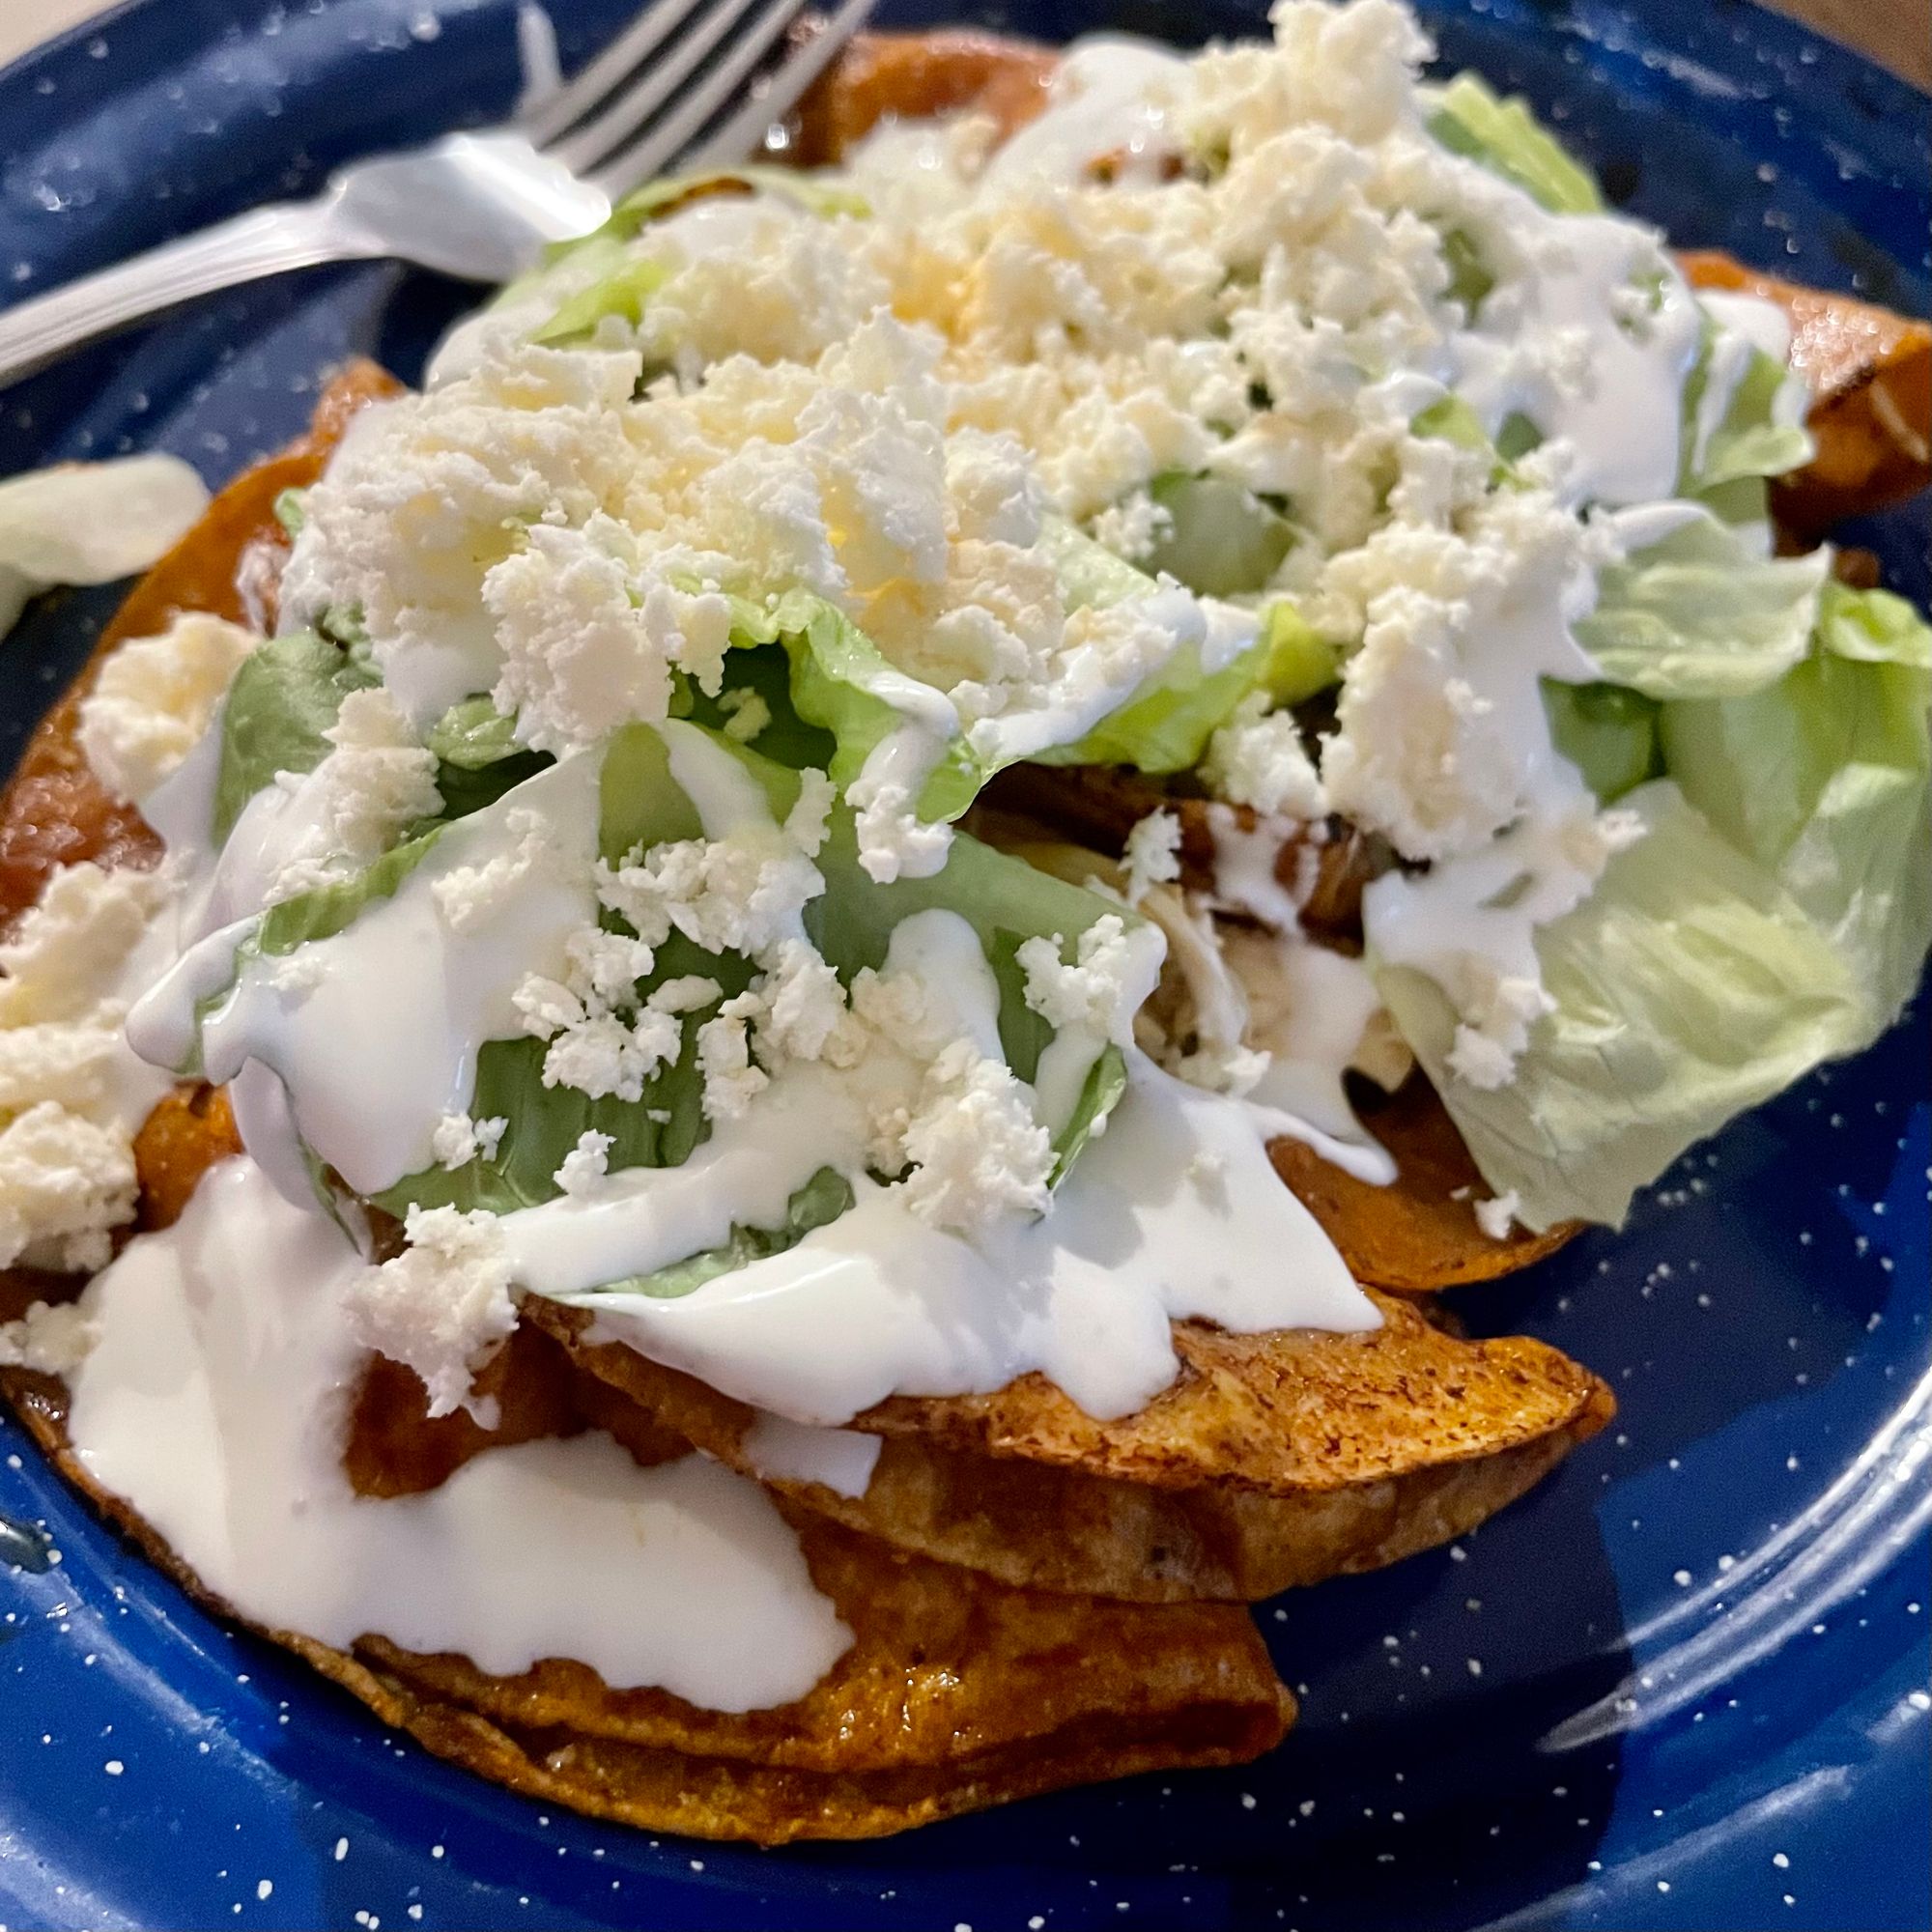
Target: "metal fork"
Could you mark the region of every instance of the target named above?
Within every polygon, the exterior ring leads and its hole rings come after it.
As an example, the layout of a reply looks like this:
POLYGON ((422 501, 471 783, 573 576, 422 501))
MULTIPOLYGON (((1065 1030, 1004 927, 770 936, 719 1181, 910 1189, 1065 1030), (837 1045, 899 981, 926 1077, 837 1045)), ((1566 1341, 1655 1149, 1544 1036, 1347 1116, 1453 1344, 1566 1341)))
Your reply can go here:
POLYGON ((195 297, 292 269, 343 260, 393 257, 467 279, 500 283, 531 267, 544 243, 581 237, 602 224, 622 193, 680 159, 700 170, 742 160, 791 107, 868 14, 874 0, 844 0, 762 78, 757 73, 808 0, 655 0, 574 79, 499 130, 450 135, 420 150, 364 160, 338 171, 315 200, 267 205, 0 311, 0 388, 71 348, 195 297))

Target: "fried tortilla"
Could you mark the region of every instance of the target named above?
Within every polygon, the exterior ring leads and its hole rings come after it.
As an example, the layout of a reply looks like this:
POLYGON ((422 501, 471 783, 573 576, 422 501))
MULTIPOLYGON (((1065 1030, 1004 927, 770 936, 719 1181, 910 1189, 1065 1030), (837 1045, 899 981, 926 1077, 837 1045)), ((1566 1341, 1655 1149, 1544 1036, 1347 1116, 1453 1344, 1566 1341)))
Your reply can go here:
POLYGON ((1284 1180, 1317 1218, 1359 1282, 1404 1293, 1430 1293, 1499 1278, 1542 1260, 1582 1231, 1579 1223, 1562 1223, 1540 1235, 1516 1226, 1500 1240, 1484 1232, 1473 1210, 1491 1192, 1452 1119, 1431 1082, 1418 1070, 1393 1094, 1362 1105, 1364 1124, 1397 1163, 1399 1179, 1387 1187, 1362 1181, 1299 1142, 1284 1138, 1269 1144, 1270 1158, 1284 1180))
POLYGON ((577 1361, 664 1426, 812 1510, 895 1544, 1021 1585, 1161 1604, 1193 1599, 1255 1600, 1336 1575, 1377 1568, 1463 1534, 1529 1489, 1615 1412, 1608 1387, 1555 1350, 1526 1338, 1469 1343, 1441 1330, 1405 1300, 1377 1295, 1384 1327, 1358 1336, 1299 1331, 1235 1337, 1191 1321, 1175 1325, 1179 1378, 1135 1416, 1096 1422, 1037 1376, 988 1396, 888 1401, 852 1425, 885 1438, 867 1491, 857 1499, 758 1469, 751 1408, 618 1343, 591 1341, 587 1313, 529 1298, 524 1320, 564 1342, 577 1361))
POLYGON ((801 166, 833 165, 887 117, 913 119, 970 112, 990 117, 1001 138, 1011 134, 1042 112, 1059 56, 1055 48, 969 28, 855 35, 802 100, 794 118, 794 152, 801 166))
POLYGON ((1738 292, 1769 300, 1784 312, 1791 326, 1791 362, 1812 389, 1813 399, 1807 421, 1818 447, 1809 465, 1773 487, 1778 522, 1797 534, 1812 535, 1848 517, 1864 514, 1912 496, 1932 482, 1932 324, 1828 291, 1816 290, 1747 269, 1721 251, 1680 252, 1680 263, 1693 287, 1738 292))
MULTIPOLYGON (((263 1630, 437 1753, 521 1792, 646 1829, 767 1843, 879 1835, 1037 1792, 1147 1770, 1242 1763, 1274 1747, 1294 1710, 1246 1612, 1222 1605, 1140 1605, 1026 1591, 895 1549, 790 1505, 811 1577, 854 1634, 854 1643, 804 1699, 744 1715, 703 1711, 658 1690, 612 1690, 583 1664, 551 1659, 515 1677, 488 1676, 461 1656, 416 1656, 371 1636, 347 1653, 287 1631, 263 1630)), ((424 1406, 420 1389, 408 1375, 361 1390, 351 1459, 395 1494, 510 1436, 477 1431, 450 1462, 450 1440, 412 1441, 424 1406)), ((189 1592, 231 1617, 127 1505, 98 1488, 66 1443, 64 1385, 45 1376, 7 1369, 0 1385, 64 1475, 189 1592)), ((569 1362, 537 1335, 500 1355, 497 1389, 524 1416, 554 1401, 569 1362), (533 1376, 545 1385, 535 1397, 511 1386, 533 1376)), ((645 1416, 592 1391, 622 1441, 644 1463, 686 1451, 645 1416)), ((559 1418, 558 1434, 586 1425, 581 1412, 559 1418)))

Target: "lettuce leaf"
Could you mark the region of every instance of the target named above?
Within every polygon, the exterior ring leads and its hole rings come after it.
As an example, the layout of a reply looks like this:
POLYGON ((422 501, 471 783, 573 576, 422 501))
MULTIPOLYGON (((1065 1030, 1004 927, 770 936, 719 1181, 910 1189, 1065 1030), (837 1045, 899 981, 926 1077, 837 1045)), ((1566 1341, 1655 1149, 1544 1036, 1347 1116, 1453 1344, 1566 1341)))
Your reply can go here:
MULTIPOLYGON (((609 1135, 608 1170, 680 1164, 708 1135, 695 1036, 720 1002, 683 1015, 681 1054, 646 1083, 639 1101, 599 1098, 541 1082, 547 1043, 526 1037, 484 1044, 469 1110, 472 1119, 503 1118, 509 1123, 493 1158, 409 1176, 378 1197, 376 1204, 400 1216, 413 1204, 508 1212, 556 1198, 555 1173, 586 1129, 609 1135)), ((851 813, 838 806, 817 860, 827 890, 805 908, 808 933, 843 982, 884 963, 893 929, 902 918, 936 905, 956 912, 972 924, 995 971, 1027 937, 1060 934, 1070 958, 1081 933, 1110 911, 1138 925, 1138 917, 962 835, 955 838, 944 868, 932 877, 877 885, 861 867, 851 813)), ((600 776, 600 851, 612 864, 638 848, 701 836, 697 812, 672 777, 663 736, 648 725, 635 725, 613 736, 600 776)), ((1078 1105, 1054 1138, 1060 1177, 1124 1090, 1124 1065, 1118 1050, 1109 1048, 1089 1072, 1078 1105)), ((709 953, 675 932, 659 948, 641 991, 670 979, 701 974, 719 982, 722 1001, 745 989, 756 969, 743 954, 709 953)), ((786 1239, 770 1246, 775 1231, 739 1230, 726 1247, 662 1272, 642 1293, 683 1293, 753 1252, 776 1252, 817 1222, 794 1213, 786 1239)), ((1031 1080, 1053 1030, 1024 1004, 1023 983, 1002 980, 1001 1037, 1016 1074, 1031 1080)), ((745 765, 781 819, 796 801, 799 773, 714 731, 712 741, 745 765)), ((814 1182, 805 1192, 821 1208, 828 1194, 814 1182)))
POLYGON ((1827 582, 1821 593, 1818 631, 1820 644, 1840 658, 1864 663, 1890 663, 1932 672, 1932 627, 1908 600, 1885 589, 1854 590, 1834 580, 1827 582))
POLYGON ((1152 502, 1166 514, 1167 527, 1154 541, 1145 561, 1151 572, 1163 572, 1204 596, 1230 597, 1262 591, 1293 545, 1296 531, 1288 519, 1241 484, 1226 477, 1169 472, 1154 479, 1148 492, 1152 502))
POLYGON ((1915 988, 1932 933, 1932 631, 1899 599, 1834 586, 1816 650, 1776 684, 1744 697, 1665 705, 1660 719, 1666 766, 1688 798, 1733 845, 1767 867, 1845 961, 1868 1008, 1860 1045, 1888 1026, 1915 988), (1874 653, 1875 638, 1895 653, 1890 659, 1874 653))
MULTIPOLYGON (((882 967, 896 924, 917 913, 936 908, 954 912, 973 927, 1000 987, 999 1033, 1007 1062, 1019 1078, 1032 1081, 1055 1031, 1024 1002, 1024 978, 1013 962, 1018 947, 1031 937, 1057 937, 1069 963, 1082 935, 1098 920, 1112 914, 1132 930, 1146 924, 1140 915, 961 834, 955 837, 940 872, 878 883, 863 868, 852 814, 842 806, 834 808, 816 863, 827 883, 825 894, 808 902, 803 915, 809 937, 845 984, 861 970, 882 967)), ((1108 1046, 1090 1069, 1077 1104, 1054 1138, 1057 1183, 1125 1089, 1124 1061, 1118 1048, 1108 1046)), ((763 785, 775 814, 783 817, 798 795, 797 774, 720 735, 713 740, 728 749, 763 785)))
POLYGON ((771 165, 746 164, 734 168, 689 175, 659 177, 645 183, 618 200, 605 224, 582 240, 554 245, 554 258, 576 250, 594 241, 630 241, 651 222, 702 195, 744 189, 775 194, 824 219, 842 214, 865 218, 872 212, 864 197, 855 191, 797 169, 771 165))
POLYGON ((598 1288, 594 1293, 640 1294, 663 1299, 682 1297, 721 1275, 791 1248, 814 1229, 833 1223, 853 1206, 856 1197, 849 1181, 834 1168, 822 1168, 789 1197, 785 1221, 775 1230, 734 1225, 724 1245, 698 1253, 648 1274, 624 1278, 598 1288))
POLYGON ((1588 900, 1537 934, 1537 950, 1553 1009, 1538 1022, 1513 1085, 1486 1093, 1457 1080, 1447 1069, 1456 1015, 1435 982, 1408 969, 1379 968, 1377 983, 1493 1190, 1517 1192, 1520 1219, 1538 1231, 1573 1217, 1621 1225, 1634 1191, 1657 1178, 1688 1148, 1825 1060, 1854 1049, 1869 1037, 1870 1002, 1844 955, 1771 872, 1715 830, 1667 780, 1634 790, 1622 803, 1642 817, 1646 836, 1614 857, 1588 900))
POLYGON ((458 819, 489 806, 507 791, 554 762, 550 755, 519 745, 514 738, 515 719, 498 713, 488 696, 479 695, 451 707, 425 734, 424 744, 439 758, 437 783, 448 820, 458 819))
POLYGON ((1583 214, 1603 212, 1604 204, 1594 179, 1540 126, 1522 99, 1500 99, 1476 75, 1464 72, 1438 89, 1430 90, 1429 128, 1439 143, 1515 183, 1551 212, 1583 214))
MULTIPOLYGON (((1539 1229, 1568 1218, 1620 1222, 1631 1197, 1689 1146, 1823 1061, 1863 1049, 1890 1024, 1917 986, 1932 938, 1932 630, 1902 599, 1828 584, 1809 652, 1776 679, 1737 696, 1681 698, 1656 705, 1625 691, 1627 751, 1634 764, 1647 729, 1668 774, 1623 798, 1648 828, 1640 842, 1614 858, 1588 901, 1537 934, 1537 952, 1554 1009, 1536 1025, 1514 1085, 1491 1094, 1470 1089, 1447 1071, 1455 1014, 1435 983, 1407 971, 1381 970, 1378 982, 1493 1189, 1518 1191, 1525 1223, 1539 1229)), ((1570 728, 1559 723, 1556 742, 1606 792, 1570 728)), ((1567 689, 1554 703, 1581 710, 1594 688, 1567 689)))
POLYGON ((1218 671, 1203 675, 1197 651, 1183 650, 1135 696, 1074 743, 1040 753, 1032 762, 1052 765, 1128 765, 1153 775, 1187 770, 1201 762, 1210 738, 1254 690, 1266 690, 1278 706, 1298 705, 1333 684, 1339 675, 1339 653, 1307 625, 1285 601, 1271 606, 1263 615, 1257 641, 1218 671))
POLYGON ((753 972, 742 955, 707 953, 675 933, 660 949, 647 987, 673 977, 700 974, 720 982, 721 1000, 682 1016, 683 1044, 677 1061, 658 1069, 636 1103, 542 1083, 547 1042, 533 1038, 493 1040, 480 1047, 469 1110, 472 1120, 503 1119, 508 1124, 494 1155, 449 1171, 437 1166, 407 1177, 377 1197, 376 1204, 400 1216, 412 1205, 506 1213, 557 1198, 556 1171, 586 1130, 609 1135, 608 1170, 680 1165, 710 1133, 701 1106, 702 1084, 696 1047, 696 1029, 715 1015, 719 1003, 745 989, 753 972))
POLYGON ((1541 681, 1545 706, 1556 749, 1577 766, 1600 802, 1606 806, 1662 772, 1658 704, 1637 692, 1608 683, 1575 685, 1548 678, 1541 681))
POLYGON ((1597 608, 1573 628, 1606 678, 1659 699, 1728 697, 1762 689, 1784 675, 1806 652, 1831 559, 1827 551, 1785 559, 1767 555, 1760 526, 1735 526, 1700 504, 1684 524, 1662 538, 1600 573, 1597 608))
POLYGON ((647 258, 624 260, 596 281, 563 300, 549 319, 530 331, 530 342, 561 348, 588 339, 605 317, 617 316, 634 326, 640 322, 645 301, 668 280, 671 271, 666 264, 647 258))
POLYGON ((1806 394, 1803 381, 1760 349, 1751 348, 1746 372, 1732 392, 1724 416, 1711 428, 1701 451, 1696 448, 1701 404, 1712 374, 1712 356, 1719 327, 1707 315, 1697 356, 1683 388, 1684 447, 1681 494, 1699 496, 1738 480, 1779 476, 1810 460, 1815 443, 1804 424, 1806 394))
POLYGON ((217 845, 225 841, 249 800, 283 771, 303 775, 315 769, 331 748, 325 734, 334 724, 344 699, 351 692, 378 685, 381 676, 363 653, 348 650, 310 630, 269 639, 241 663, 222 711, 222 737, 215 791, 213 836, 217 845))
MULTIPOLYGON (((957 819, 995 772, 1023 758, 1045 763, 1136 763, 1151 771, 1177 771, 1199 761, 1208 736, 1248 692, 1264 682, 1281 702, 1294 702, 1334 681, 1336 657, 1286 606, 1277 606, 1264 621, 1258 642, 1224 669, 1204 679, 1197 654, 1183 650, 1075 743, 981 753, 961 732, 945 695, 895 668, 841 611, 814 593, 792 589, 767 604, 735 598, 727 680, 756 677, 780 728, 760 733, 759 748, 791 761, 820 763, 842 792, 857 778, 874 750, 902 727, 927 725, 944 743, 918 794, 917 812, 926 824, 957 819), (739 655, 781 645, 790 666, 784 703, 778 702, 770 669, 739 671, 739 655)), ((1043 533, 1068 611, 1162 594, 1162 585, 1065 523, 1050 522, 1043 533)), ((718 716, 697 697, 691 715, 708 724, 718 716)))

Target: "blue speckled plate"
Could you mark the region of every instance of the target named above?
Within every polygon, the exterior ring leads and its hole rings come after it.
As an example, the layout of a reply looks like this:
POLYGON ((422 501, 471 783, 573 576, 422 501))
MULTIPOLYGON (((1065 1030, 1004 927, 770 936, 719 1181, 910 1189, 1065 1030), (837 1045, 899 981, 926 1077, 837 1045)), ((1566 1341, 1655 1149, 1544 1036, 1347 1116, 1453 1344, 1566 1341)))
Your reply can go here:
MULTIPOLYGON (((1617 1387, 1623 1416, 1532 1496, 1463 1545, 1261 1608, 1283 1671, 1303 1695, 1302 1725, 1270 1760, 1238 1772, 1143 1779, 1031 1803, 874 1845, 765 1854, 646 1837, 537 1808, 426 1757, 285 1656, 204 1616, 93 1520, 11 1426, 0 1429, 0 1513, 45 1529, 0 1549, 32 1562, 0 1574, 0 1917, 4 1926, 517 1926, 1074 1928, 1098 1926, 1922 1928, 1932 1920, 1927 1853, 1928 1667, 1928 1059, 1922 1015, 1856 1063, 1816 1077, 1690 1157, 1642 1202, 1624 1236, 1591 1235, 1527 1276, 1462 1299, 1479 1330, 1530 1329, 1601 1370, 1617 1387)), ((0 75, 0 292, 33 289, 266 196, 301 189, 340 159, 502 112, 518 85, 508 0, 139 0, 0 75)), ((1928 312, 1926 102, 1847 53, 1740 3, 1448 0, 1425 6, 1446 58, 1528 94, 1629 205, 1691 242, 1928 312)), ((322 367, 357 349, 409 375, 466 295, 454 285, 379 266, 261 285, 75 359, 0 399, 0 470, 145 446, 180 451, 217 482, 301 426, 322 367)), ((99 592, 41 611, 0 653, 0 724, 9 752, 71 672, 115 599, 99 592)), ((1185 39, 1256 28, 1248 8, 1049 0, 987 20, 1056 39, 1107 23, 1185 39)), ((1872 526, 1891 582, 1925 599, 1922 510, 1872 526)), ((608 33, 629 0, 569 0, 566 59, 608 33)), ((886 8, 901 25, 957 16, 953 6, 886 8)))

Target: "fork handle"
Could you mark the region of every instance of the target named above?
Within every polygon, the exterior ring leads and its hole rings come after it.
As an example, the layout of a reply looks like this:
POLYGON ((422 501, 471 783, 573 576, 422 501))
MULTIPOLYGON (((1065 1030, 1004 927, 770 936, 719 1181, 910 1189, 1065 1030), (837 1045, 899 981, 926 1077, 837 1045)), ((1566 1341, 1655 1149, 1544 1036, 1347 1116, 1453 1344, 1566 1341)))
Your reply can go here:
POLYGON ((327 199, 260 208, 150 250, 0 311, 0 388, 8 385, 62 353, 189 298, 296 268, 365 256, 375 251, 352 227, 336 219, 327 199))

